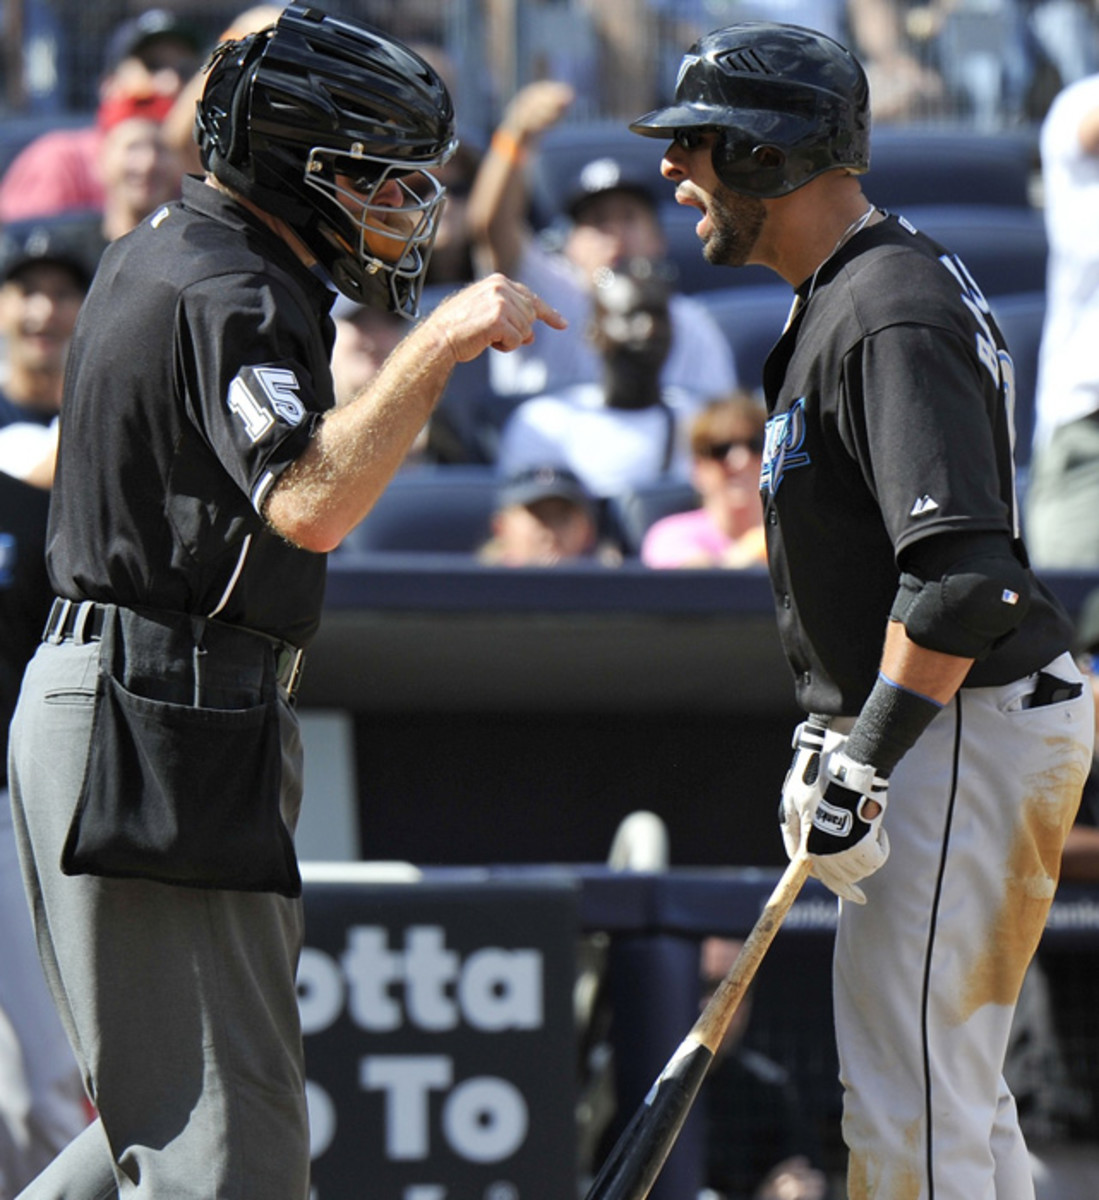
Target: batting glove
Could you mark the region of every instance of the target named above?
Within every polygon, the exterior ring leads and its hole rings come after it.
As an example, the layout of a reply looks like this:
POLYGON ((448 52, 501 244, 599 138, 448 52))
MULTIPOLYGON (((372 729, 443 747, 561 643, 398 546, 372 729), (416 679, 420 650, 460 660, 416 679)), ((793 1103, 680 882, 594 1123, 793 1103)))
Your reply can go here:
POLYGON ((840 748, 827 758, 820 782, 821 792, 810 816, 806 846, 813 864, 812 873, 840 897, 861 904, 866 902, 865 893, 856 884, 879 869, 889 858, 889 841, 882 824, 888 796, 888 782, 869 765, 854 762, 840 748), (873 800, 879 807, 874 816, 868 815, 866 808, 873 800))
POLYGON ((792 741, 794 752, 791 764, 784 781, 779 810, 779 821, 787 854, 792 861, 802 844, 802 827, 810 817, 822 792, 818 785, 825 737, 828 725, 828 717, 812 715, 796 727, 792 741))

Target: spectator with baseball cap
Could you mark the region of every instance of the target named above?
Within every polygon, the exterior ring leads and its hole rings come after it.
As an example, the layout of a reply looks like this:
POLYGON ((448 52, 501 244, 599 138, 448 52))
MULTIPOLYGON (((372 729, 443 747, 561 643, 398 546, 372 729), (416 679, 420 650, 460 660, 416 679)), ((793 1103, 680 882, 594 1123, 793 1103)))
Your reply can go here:
MULTIPOLYGON (((594 272, 627 258, 661 259, 667 252, 654 184, 636 176, 629 164, 610 155, 597 154, 579 170, 566 199, 568 222, 559 250, 547 248, 535 235, 526 215, 529 201, 524 169, 542 134, 562 119, 576 97, 571 85, 541 80, 520 90, 513 98, 492 137, 474 181, 467 212, 477 266, 482 272, 501 271, 533 287, 569 319, 569 332, 549 338, 537 334, 532 344, 511 355, 493 355, 490 361, 492 390, 509 395, 555 391, 566 386, 600 379, 600 357, 583 335, 590 318, 594 272)), ((661 378, 666 385, 678 385, 685 403, 692 398, 698 403, 731 390, 737 383, 731 348, 712 317, 698 301, 677 291, 671 298, 672 344, 661 378)))
POLYGON ((486 564, 504 566, 550 566, 579 559, 592 559, 608 566, 620 565, 621 557, 614 546, 599 541, 596 503, 575 473, 565 468, 548 465, 521 469, 502 481, 492 522, 492 538, 480 549, 479 558, 486 564))
MULTIPOLYGON (((0 179, 0 221, 9 222, 83 210, 100 211, 105 201, 100 155, 103 132, 97 120, 83 127, 50 130, 34 139, 14 158, 0 179)), ((100 106, 116 95, 154 95, 175 97, 197 68, 204 45, 200 32, 171 11, 153 8, 119 25, 108 40, 98 89, 100 106)))
POLYGON ((174 102, 172 96, 156 92, 114 92, 102 100, 97 111, 97 172, 103 188, 103 200, 97 207, 67 212, 57 219, 66 220, 72 237, 80 239, 85 259, 95 266, 108 244, 132 229, 142 220, 179 195, 183 174, 182 162, 163 136, 163 123, 174 102))
POLYGON ((3 368, 0 389, 0 472, 47 486, 52 479, 53 456, 56 444, 56 419, 60 409, 65 359, 77 314, 93 275, 79 228, 68 220, 55 219, 14 223, 0 231, 0 336, 3 368))
POLYGON ((152 8, 120 23, 109 37, 104 54, 103 75, 118 78, 124 89, 135 90, 136 79, 127 77, 126 72, 135 71, 134 62, 139 63, 145 76, 164 77, 161 86, 153 86, 150 90, 174 95, 198 67, 205 40, 203 33, 178 13, 162 8, 152 8))
POLYGON ((98 156, 99 173, 104 189, 103 203, 96 215, 97 258, 107 244, 129 231, 163 205, 179 197, 184 167, 175 151, 165 140, 163 123, 174 102, 172 95, 156 92, 125 92, 109 96, 98 106, 97 123, 101 137, 98 156))

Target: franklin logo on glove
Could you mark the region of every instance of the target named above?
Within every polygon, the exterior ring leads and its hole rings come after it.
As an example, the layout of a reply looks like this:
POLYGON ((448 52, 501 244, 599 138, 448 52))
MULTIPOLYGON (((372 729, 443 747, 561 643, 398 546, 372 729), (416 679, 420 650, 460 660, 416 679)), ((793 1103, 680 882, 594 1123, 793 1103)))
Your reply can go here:
POLYGON ((834 807, 822 798, 819 802, 812 819, 813 826, 831 836, 839 838, 847 837, 851 831, 853 823, 852 813, 848 810, 834 807))

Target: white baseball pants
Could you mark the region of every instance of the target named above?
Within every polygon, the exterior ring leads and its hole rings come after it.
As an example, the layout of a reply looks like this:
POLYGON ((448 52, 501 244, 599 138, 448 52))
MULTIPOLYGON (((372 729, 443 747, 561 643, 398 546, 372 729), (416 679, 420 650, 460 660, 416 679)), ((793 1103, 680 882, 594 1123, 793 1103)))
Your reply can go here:
MULTIPOLYGON (((844 1099, 843 1135, 849 1150, 848 1200, 1034 1200, 1030 1167, 1013 1100, 1001 1074, 1016 998, 1042 932, 1057 881, 1062 845, 1073 822, 1090 765, 1094 730, 1091 692, 1085 680, 1080 697, 1035 708, 1027 705, 1034 677, 1001 687, 965 689, 940 713, 892 774, 885 824, 892 850, 886 866, 863 883, 867 905, 841 904, 834 968, 835 1019, 844 1099)), ((1070 655, 1063 655, 1047 669, 1062 680, 1082 681, 1070 655)))

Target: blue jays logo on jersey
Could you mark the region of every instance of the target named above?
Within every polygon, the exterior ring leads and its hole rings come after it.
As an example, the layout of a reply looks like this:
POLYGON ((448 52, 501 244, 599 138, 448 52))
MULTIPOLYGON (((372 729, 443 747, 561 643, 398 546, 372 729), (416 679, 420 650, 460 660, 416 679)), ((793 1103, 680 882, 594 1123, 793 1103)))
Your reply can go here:
POLYGON ((788 411, 773 415, 767 421, 764 453, 761 470, 760 487, 763 492, 774 497, 787 471, 809 465, 811 458, 804 446, 806 434, 805 397, 800 397, 788 411))

